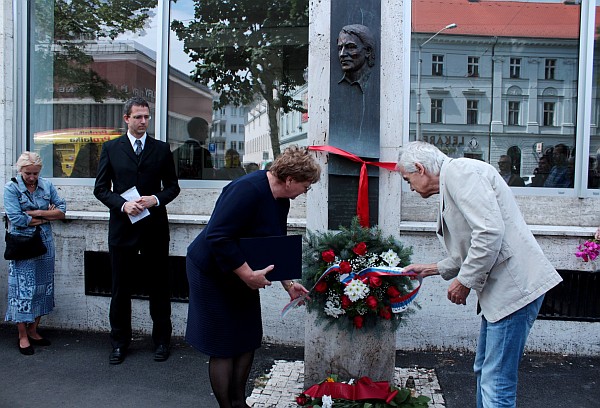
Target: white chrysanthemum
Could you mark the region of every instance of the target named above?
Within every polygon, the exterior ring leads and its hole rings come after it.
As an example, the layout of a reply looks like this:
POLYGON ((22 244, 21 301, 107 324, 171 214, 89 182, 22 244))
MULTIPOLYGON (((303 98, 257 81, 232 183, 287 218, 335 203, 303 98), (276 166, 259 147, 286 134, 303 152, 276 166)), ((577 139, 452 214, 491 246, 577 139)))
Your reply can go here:
POLYGON ((376 254, 371 254, 371 255, 368 260, 369 265, 377 265, 377 263, 379 260, 379 256, 376 254))
POLYGON ((333 404, 332 396, 324 395, 322 397, 322 408, 332 408, 333 404))
POLYGON ((401 260, 395 252, 391 249, 388 250, 388 251, 381 254, 381 258, 388 264, 388 266, 394 267, 398 265, 399 264, 401 260))
POLYGON ((367 296, 369 292, 369 288, 366 284, 359 280, 353 279, 344 289, 344 294, 349 297, 350 301, 354 302, 367 296))
POLYGON ((341 308, 341 305, 338 299, 328 299, 325 304, 324 311, 326 315, 336 318, 340 316, 341 315, 345 314, 345 310, 341 308))

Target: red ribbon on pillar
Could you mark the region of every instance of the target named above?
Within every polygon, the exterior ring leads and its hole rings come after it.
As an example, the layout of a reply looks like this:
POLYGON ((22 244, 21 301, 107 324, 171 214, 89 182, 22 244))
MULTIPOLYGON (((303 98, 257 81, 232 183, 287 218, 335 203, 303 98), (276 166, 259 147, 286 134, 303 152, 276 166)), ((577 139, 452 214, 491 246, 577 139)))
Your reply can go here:
POLYGON ((358 197, 357 204, 357 214, 361 226, 365 227, 369 227, 369 213, 368 190, 368 178, 367 165, 372 165, 392 171, 395 170, 396 163, 384 162, 378 162, 366 161, 353 154, 338 148, 331 146, 308 146, 309 150, 329 152, 346 158, 356 162, 361 163, 361 167, 359 179, 358 197))

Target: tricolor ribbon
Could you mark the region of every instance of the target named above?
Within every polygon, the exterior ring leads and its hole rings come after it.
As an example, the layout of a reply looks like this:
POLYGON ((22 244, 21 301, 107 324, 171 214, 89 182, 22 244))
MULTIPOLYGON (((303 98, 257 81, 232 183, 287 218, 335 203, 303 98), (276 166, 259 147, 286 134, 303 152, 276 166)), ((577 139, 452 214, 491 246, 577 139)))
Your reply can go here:
POLYGON ((380 162, 366 161, 353 154, 338 148, 331 146, 308 146, 309 150, 329 152, 346 158, 356 162, 361 163, 361 167, 359 179, 358 197, 357 204, 357 213, 361 226, 365 227, 369 227, 369 213, 368 190, 368 178, 367 165, 372 165, 392 171, 395 170, 396 163, 386 162, 380 162))
MULTIPOLYGON (((418 281, 418 285, 409 293, 398 297, 390 298, 391 308, 393 313, 399 313, 407 309, 409 305, 416 297, 420 289, 422 282, 422 278, 418 277, 418 274, 414 272, 404 272, 403 268, 393 267, 369 267, 355 273, 340 275, 340 282, 346 285, 353 279, 357 279, 366 280, 370 277, 375 276, 405 276, 414 278, 418 281)), ((317 285, 321 281, 329 274, 338 270, 341 267, 337 264, 330 267, 322 274, 309 291, 309 292, 291 301, 285 306, 281 313, 283 319, 290 309, 297 306, 306 300, 317 285)))

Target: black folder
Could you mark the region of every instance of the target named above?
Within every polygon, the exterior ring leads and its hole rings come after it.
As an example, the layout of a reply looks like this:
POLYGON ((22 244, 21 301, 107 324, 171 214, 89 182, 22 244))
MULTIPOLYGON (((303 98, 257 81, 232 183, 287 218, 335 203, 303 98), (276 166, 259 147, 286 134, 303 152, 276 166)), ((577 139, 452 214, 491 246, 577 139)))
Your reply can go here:
POLYGON ((269 281, 276 281, 296 279, 301 278, 302 272, 302 235, 287 235, 285 236, 275 236, 252 238, 243 238, 239 240, 240 249, 245 256, 248 264, 254 270, 263 269, 270 265, 274 265, 274 269, 265 275, 269 281))

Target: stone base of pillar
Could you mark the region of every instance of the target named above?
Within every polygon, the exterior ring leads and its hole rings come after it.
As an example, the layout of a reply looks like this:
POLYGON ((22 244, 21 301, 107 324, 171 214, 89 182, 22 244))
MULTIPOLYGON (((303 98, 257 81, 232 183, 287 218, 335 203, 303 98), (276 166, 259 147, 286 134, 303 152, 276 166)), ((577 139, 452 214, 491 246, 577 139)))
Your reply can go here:
POLYGON ((390 322, 380 320, 381 327, 376 330, 352 329, 348 331, 343 331, 334 326, 325 329, 325 324, 316 322, 317 312, 310 312, 306 314, 305 339, 304 380, 305 389, 326 379, 329 374, 337 374, 339 382, 366 376, 375 381, 386 381, 391 382, 393 379, 395 363, 395 334, 392 330, 390 322))

